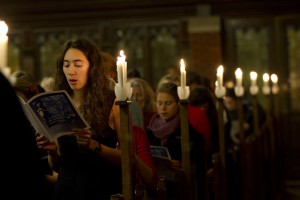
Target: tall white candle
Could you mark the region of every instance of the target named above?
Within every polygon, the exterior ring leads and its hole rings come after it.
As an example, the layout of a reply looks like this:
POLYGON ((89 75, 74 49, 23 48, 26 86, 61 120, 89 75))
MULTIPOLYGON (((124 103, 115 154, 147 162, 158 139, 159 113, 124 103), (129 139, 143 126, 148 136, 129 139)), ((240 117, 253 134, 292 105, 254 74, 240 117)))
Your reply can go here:
MULTIPOLYGON (((124 84, 124 76, 125 78, 124 72, 125 74, 124 66, 126 62, 125 63, 126 56, 124 54, 123 50, 120 51, 120 56, 117 57, 117 71, 118 79, 118 83, 122 88, 124 84)), ((127 73, 126 76, 127 78, 127 73)))
POLYGON ((235 72, 236 81, 236 85, 237 87, 241 87, 242 85, 242 70, 239 68, 237 68, 235 72))
POLYGON ((253 71, 251 71, 250 74, 251 84, 252 86, 256 86, 257 77, 257 73, 253 71))
POLYGON ((0 67, 7 67, 7 56, 8 40, 8 36, 6 35, 8 31, 8 27, 5 22, 0 20, 0 67))
POLYGON ((269 86, 269 82, 268 84, 270 78, 268 73, 264 73, 263 76, 264 87, 265 86, 269 86))
POLYGON ((221 65, 220 65, 217 70, 217 81, 216 86, 220 88, 223 86, 223 77, 224 67, 221 65))
POLYGON ((183 59, 181 59, 180 62, 180 73, 181 77, 180 75, 181 79, 181 86, 183 89, 186 85, 186 75, 185 64, 183 59))
POLYGON ((124 55, 123 71, 123 82, 124 84, 127 83, 127 67, 126 56, 124 55))
POLYGON ((279 90, 278 82, 278 78, 276 74, 272 74, 271 76, 272 86, 272 93, 274 94, 278 94, 279 90))
POLYGON ((272 74, 271 76, 271 80, 273 84, 274 85, 278 85, 278 78, 276 74, 272 74))

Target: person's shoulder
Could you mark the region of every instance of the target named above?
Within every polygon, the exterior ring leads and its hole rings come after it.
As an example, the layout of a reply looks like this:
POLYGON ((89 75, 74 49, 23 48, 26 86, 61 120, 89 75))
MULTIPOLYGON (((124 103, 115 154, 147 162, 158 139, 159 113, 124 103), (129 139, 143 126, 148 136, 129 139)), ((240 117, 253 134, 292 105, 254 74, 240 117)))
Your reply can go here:
POLYGON ((188 111, 190 112, 201 113, 205 113, 205 111, 204 110, 200 108, 189 104, 188 107, 188 111))
POLYGON ((143 138, 147 137, 146 132, 147 131, 143 128, 139 126, 135 125, 131 126, 133 127, 133 133, 135 138, 143 138))
POLYGON ((207 118, 205 110, 202 109, 198 107, 192 105, 188 105, 188 112, 189 118, 192 118, 197 117, 198 119, 201 118, 201 119, 203 118, 207 118))
POLYGON ((148 119, 150 119, 158 112, 152 111, 146 111, 144 112, 143 113, 144 117, 148 119))

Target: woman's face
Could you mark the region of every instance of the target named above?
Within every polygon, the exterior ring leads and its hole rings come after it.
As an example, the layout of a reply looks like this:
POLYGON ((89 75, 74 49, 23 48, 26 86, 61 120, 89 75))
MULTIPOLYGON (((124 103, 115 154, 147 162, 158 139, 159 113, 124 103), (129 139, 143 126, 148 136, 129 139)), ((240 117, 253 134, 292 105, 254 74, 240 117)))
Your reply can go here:
POLYGON ((223 100, 225 108, 229 111, 233 111, 237 109, 237 104, 236 100, 235 100, 231 97, 225 96, 223 100))
POLYGON ((142 91, 140 87, 141 86, 132 86, 132 94, 131 99, 136 101, 140 106, 142 109, 144 105, 144 96, 142 91))
POLYGON ((63 71, 68 82, 72 90, 79 90, 83 89, 86 85, 88 78, 89 62, 83 52, 77 49, 71 48, 66 52, 64 59, 63 70, 63 71))
POLYGON ((178 103, 177 103, 175 98, 171 95, 167 93, 158 93, 157 98, 156 106, 157 108, 157 112, 160 116, 160 117, 166 121, 170 120, 172 118, 177 114, 178 110, 178 103))

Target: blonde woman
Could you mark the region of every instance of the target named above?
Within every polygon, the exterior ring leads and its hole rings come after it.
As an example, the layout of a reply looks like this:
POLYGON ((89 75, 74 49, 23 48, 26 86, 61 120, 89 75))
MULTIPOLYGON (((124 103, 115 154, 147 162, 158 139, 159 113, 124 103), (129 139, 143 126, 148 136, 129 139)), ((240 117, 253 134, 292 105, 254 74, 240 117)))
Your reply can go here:
POLYGON ((148 128, 147 127, 151 118, 156 112, 155 98, 155 94, 152 88, 149 83, 145 80, 141 78, 133 78, 129 80, 129 83, 131 83, 132 89, 132 93, 131 100, 133 100, 137 102, 141 108, 143 112, 144 120, 144 128, 148 128))

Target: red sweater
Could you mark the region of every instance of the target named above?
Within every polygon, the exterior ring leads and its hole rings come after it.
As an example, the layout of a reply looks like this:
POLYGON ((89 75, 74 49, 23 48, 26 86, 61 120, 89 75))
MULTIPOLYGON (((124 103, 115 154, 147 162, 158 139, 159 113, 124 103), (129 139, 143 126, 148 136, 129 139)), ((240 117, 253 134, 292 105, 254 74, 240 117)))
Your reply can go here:
POLYGON ((135 151, 139 158, 141 160, 152 169, 153 175, 152 183, 147 187, 156 187, 158 179, 158 175, 155 167, 154 164, 151 152, 149 143, 148 138, 144 130, 144 129, 141 128, 137 126, 133 126, 134 137, 135 151))
POLYGON ((191 125, 198 133, 202 135, 205 140, 205 149, 207 154, 210 152, 211 148, 210 134, 210 130, 209 121, 205 111, 197 107, 190 105, 188 105, 188 115, 189 121, 191 125))

